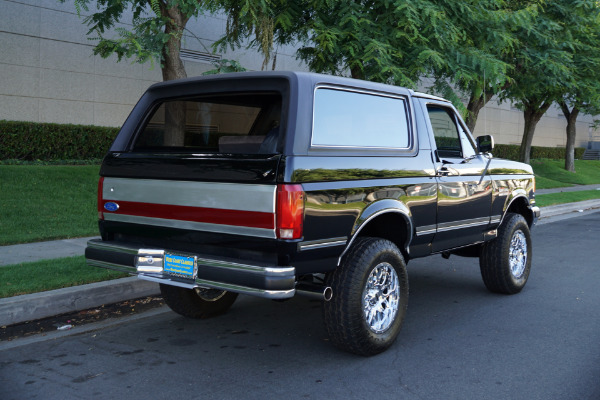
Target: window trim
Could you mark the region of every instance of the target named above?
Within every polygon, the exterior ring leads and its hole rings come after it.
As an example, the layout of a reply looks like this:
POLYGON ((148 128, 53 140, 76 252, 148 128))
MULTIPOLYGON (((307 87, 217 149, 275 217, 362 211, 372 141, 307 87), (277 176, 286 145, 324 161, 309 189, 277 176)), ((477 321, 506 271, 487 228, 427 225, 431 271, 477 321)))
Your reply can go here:
MULTIPOLYGON (((437 154, 438 148, 437 142, 435 140, 435 135, 428 112, 428 106, 432 105, 439 108, 444 108, 452 111, 452 118, 454 121, 456 127, 460 126, 467 139, 472 146, 476 156, 477 154, 477 148, 474 141, 472 134, 468 128, 467 128, 459 114, 455 108, 451 103, 445 103, 430 101, 426 101, 425 106, 425 110, 427 117, 427 123, 430 127, 436 154, 437 154)), ((457 159, 461 159, 463 160, 469 158, 464 156, 464 150, 462 147, 462 141, 460 138, 460 132, 458 131, 458 136, 459 142, 461 146, 461 157, 446 157, 444 158, 457 159)))
POLYGON ((412 119, 412 111, 409 100, 409 97, 404 95, 357 88, 338 86, 327 84, 319 84, 314 87, 312 99, 311 127, 309 148, 312 150, 354 151, 358 150, 363 151, 390 151, 413 152, 415 143, 413 124, 411 123, 412 119), (402 101, 404 108, 407 127, 408 142, 406 147, 384 146, 337 145, 313 144, 315 127, 316 96, 318 89, 325 89, 369 95, 400 100, 402 101))

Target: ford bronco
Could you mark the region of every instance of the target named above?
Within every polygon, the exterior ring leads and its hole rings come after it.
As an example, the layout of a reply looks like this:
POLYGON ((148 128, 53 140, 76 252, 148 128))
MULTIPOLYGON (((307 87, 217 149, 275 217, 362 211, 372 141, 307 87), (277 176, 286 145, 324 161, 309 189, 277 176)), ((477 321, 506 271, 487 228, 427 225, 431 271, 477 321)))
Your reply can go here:
POLYGON ((85 254, 89 265, 124 271, 158 283, 166 304, 176 313, 193 318, 204 318, 228 311, 240 293, 271 299, 287 299, 299 294, 323 299, 324 324, 334 346, 361 355, 374 355, 387 349, 398 336, 407 309, 409 289, 406 265, 411 259, 436 254, 478 257, 483 282, 491 292, 510 294, 522 291, 530 272, 532 256, 530 229, 541 213, 535 205, 535 181, 530 165, 492 157, 493 139, 485 135, 474 140, 454 107, 447 100, 395 86, 309 73, 287 72, 225 74, 153 84, 138 101, 102 162, 98 192, 98 210, 101 239, 89 241, 85 254))

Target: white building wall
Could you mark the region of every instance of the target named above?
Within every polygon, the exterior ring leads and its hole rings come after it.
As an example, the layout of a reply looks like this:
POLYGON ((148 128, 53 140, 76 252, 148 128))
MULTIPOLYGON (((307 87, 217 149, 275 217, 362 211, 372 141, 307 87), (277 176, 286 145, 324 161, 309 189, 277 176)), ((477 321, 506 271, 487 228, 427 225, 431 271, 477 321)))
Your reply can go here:
MULTIPOLYGON (((480 112, 474 132, 475 136, 487 134, 493 135, 497 143, 520 145, 523 136, 524 122, 523 112, 505 102, 499 104, 493 99, 480 112)), ((533 146, 562 147, 566 146, 566 131, 567 121, 559 107, 553 105, 538 123, 533 140, 533 146)), ((576 147, 587 147, 590 136, 590 131, 592 135, 597 135, 599 131, 590 130, 593 124, 593 117, 588 115, 580 115, 577 121, 577 130, 576 147)))
MULTIPOLYGON (((161 81, 162 77, 159 65, 132 63, 129 59, 118 62, 115 56, 105 59, 92 54, 94 42, 87 39, 87 27, 78 15, 72 2, 62 4, 55 0, 0 0, 0 119, 45 122, 120 126, 144 91, 152 84, 161 81)), ((193 33, 185 36, 183 48, 204 52, 225 32, 226 20, 221 16, 203 16, 188 23, 188 29, 193 33)), ((263 58, 254 51, 240 50, 232 54, 227 51, 221 58, 238 60, 248 70, 260 70, 263 58)), ((276 69, 305 70, 293 56, 294 48, 278 49, 276 69)), ((188 76, 196 76, 215 67, 208 62, 184 61, 188 76)))
MULTIPOLYGON (((78 15, 72 2, 60 3, 56 0, 0 0, 0 119, 13 120, 117 126, 121 125, 138 99, 149 85, 162 80, 159 66, 133 64, 128 60, 117 61, 115 56, 105 59, 92 54, 94 42, 87 39, 87 27, 78 15)), ((497 143, 520 144, 523 131, 523 114, 507 103, 499 104, 493 100, 481 111, 474 135, 493 134, 497 143)), ((226 20, 224 16, 202 16, 187 23, 190 34, 186 34, 182 47, 204 53, 225 32, 226 20)), ((552 108, 539 122, 533 144, 537 146, 564 146, 566 139, 566 121, 558 108, 552 108)), ((226 51, 221 58, 238 60, 248 70, 261 70, 262 58, 255 50, 239 49, 234 52, 226 51)), ((306 70, 306 66, 295 59, 295 47, 288 46, 277 49, 276 70, 306 70)), ((577 146, 586 147, 590 136, 591 116, 581 116, 578 122, 577 146)), ((208 62, 184 61, 188 76, 196 76, 214 67, 208 62)))

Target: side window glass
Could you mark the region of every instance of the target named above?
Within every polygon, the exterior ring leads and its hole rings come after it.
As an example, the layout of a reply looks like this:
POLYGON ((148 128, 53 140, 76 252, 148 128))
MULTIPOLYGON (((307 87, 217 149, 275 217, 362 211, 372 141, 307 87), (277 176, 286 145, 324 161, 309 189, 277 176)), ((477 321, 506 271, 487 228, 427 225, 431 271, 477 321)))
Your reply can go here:
POLYGON ((428 105, 427 108, 439 156, 443 158, 462 158, 463 156, 459 133, 453 117, 451 114, 449 109, 433 105, 428 105))
POLYGON ((404 99, 400 97, 392 97, 342 90, 320 88, 316 91, 314 103, 312 146, 317 147, 375 148, 408 148, 410 143, 407 107, 404 99))

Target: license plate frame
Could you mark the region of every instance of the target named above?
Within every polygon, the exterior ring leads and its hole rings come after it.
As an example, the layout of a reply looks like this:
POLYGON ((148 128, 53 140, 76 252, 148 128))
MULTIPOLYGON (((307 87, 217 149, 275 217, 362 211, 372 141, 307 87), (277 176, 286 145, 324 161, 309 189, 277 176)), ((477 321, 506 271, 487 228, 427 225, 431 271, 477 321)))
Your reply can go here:
POLYGON ((164 259, 163 270, 164 273, 175 276, 190 279, 196 279, 197 271, 197 256, 186 256, 175 254, 165 253, 164 259))

